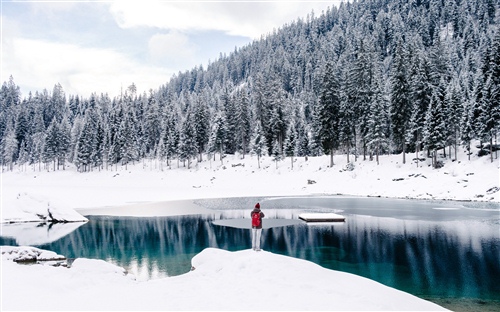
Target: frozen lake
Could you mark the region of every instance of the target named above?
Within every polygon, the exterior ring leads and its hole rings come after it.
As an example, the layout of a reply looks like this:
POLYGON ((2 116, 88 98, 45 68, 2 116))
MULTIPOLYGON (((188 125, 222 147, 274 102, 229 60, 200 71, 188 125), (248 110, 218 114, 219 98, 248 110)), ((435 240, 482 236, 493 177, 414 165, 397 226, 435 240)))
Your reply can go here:
MULTIPOLYGON (((35 246, 51 250, 71 258, 82 257, 103 259, 124 267, 142 280, 182 274, 190 270, 192 257, 208 246, 234 251, 251 248, 250 235, 250 211, 258 200, 266 217, 263 222, 262 244, 263 250, 309 260, 327 268, 354 273, 432 301, 454 310, 498 310, 500 306, 500 285, 497 280, 500 275, 500 210, 497 204, 457 202, 402 200, 374 198, 325 197, 290 197, 286 198, 242 198, 195 200, 199 215, 153 217, 166 209, 159 203, 141 212, 141 205, 135 205, 134 217, 122 217, 106 216, 106 209, 102 209, 99 216, 86 216, 91 220, 66 235, 49 242, 37 241, 35 246), (308 224, 298 219, 298 215, 305 212, 332 212, 341 214, 347 218, 345 223, 308 224)), ((1 245, 16 245, 23 239, 22 244, 29 244, 29 238, 16 238, 0 237, 1 245)), ((48 232, 65 225, 54 225, 48 232)), ((178 209, 182 209, 183 202, 177 202, 178 209)), ((193 202, 185 204, 192 208, 193 202)))

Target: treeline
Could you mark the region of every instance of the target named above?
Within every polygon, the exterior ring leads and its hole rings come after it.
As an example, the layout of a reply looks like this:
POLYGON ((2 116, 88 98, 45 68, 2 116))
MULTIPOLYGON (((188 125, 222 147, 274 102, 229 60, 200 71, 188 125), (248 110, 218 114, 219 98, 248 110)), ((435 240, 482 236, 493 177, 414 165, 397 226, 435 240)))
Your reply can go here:
POLYGON ((378 158, 379 154, 402 153, 404 163, 406 152, 426 151, 437 167, 438 149, 447 157, 456 157, 457 146, 461 145, 469 149, 472 140, 486 142, 493 162, 493 151, 500 125, 500 8, 496 0, 395 0, 375 0, 341 4, 330 8, 317 17, 312 12, 304 19, 298 19, 211 63, 205 69, 200 66, 176 75, 158 89, 138 94, 134 83, 119 96, 111 98, 106 94, 93 94, 88 98, 65 94, 61 85, 56 83, 51 93, 46 90, 22 97, 12 77, 0 89, 0 160, 4 169, 12 169, 14 165, 57 170, 72 162, 82 171, 106 169, 146 159, 156 159, 162 168, 176 161, 189 167, 195 160, 235 153, 273 156, 276 161, 289 157, 313 156, 330 154, 333 167, 333 154, 344 154, 348 157, 378 158))

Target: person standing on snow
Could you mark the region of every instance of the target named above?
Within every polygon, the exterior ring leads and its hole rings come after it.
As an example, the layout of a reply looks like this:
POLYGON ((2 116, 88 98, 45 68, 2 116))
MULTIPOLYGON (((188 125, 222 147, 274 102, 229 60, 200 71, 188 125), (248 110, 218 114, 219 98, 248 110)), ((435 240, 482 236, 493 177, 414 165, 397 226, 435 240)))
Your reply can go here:
POLYGON ((261 204, 257 203, 251 213, 252 225, 252 249, 256 251, 260 251, 260 244, 262 228, 262 219, 265 215, 264 214, 260 209, 260 205, 261 204))

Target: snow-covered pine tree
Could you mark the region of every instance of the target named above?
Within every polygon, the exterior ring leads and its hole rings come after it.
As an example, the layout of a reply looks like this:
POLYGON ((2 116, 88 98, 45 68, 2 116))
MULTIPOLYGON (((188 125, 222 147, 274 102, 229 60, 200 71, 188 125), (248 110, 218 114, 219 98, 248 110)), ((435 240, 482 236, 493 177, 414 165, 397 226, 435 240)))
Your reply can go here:
POLYGON ((13 126, 8 126, 5 134, 0 142, 0 147, 1 155, 0 153, 2 167, 6 165, 9 170, 13 170, 14 160, 15 155, 18 149, 18 143, 16 138, 15 131, 13 126))
POLYGON ((338 123, 340 115, 340 97, 339 93, 340 87, 334 71, 335 70, 333 64, 327 63, 325 70, 323 81, 323 87, 317 107, 317 115, 319 119, 319 134, 324 152, 330 155, 330 167, 334 166, 333 158, 334 152, 339 146, 339 127, 338 123))
POLYGON ((297 138, 297 134, 295 126, 295 122, 292 122, 288 128, 284 144, 284 153, 286 157, 290 157, 291 159, 291 169, 293 170, 294 157, 297 155, 298 145, 297 138))
POLYGON ((403 155, 403 164, 406 164, 406 142, 405 137, 408 131, 411 114, 411 105, 410 100, 411 96, 410 92, 409 79, 407 72, 408 59, 404 48, 405 45, 402 39, 399 39, 396 49, 393 62, 390 80, 391 84, 390 110, 391 122, 391 128, 394 142, 397 148, 397 151, 401 151, 403 155))
MULTIPOLYGON (((352 104, 355 109, 356 121, 356 126, 359 130, 357 131, 361 139, 363 147, 363 159, 366 160, 366 142, 365 140, 368 129, 368 121, 372 92, 372 86, 373 74, 372 67, 374 55, 373 38, 366 37, 365 39, 356 37, 355 40, 357 40, 356 44, 357 46, 355 51, 356 57, 349 69, 350 83, 347 92, 352 104)), ((355 33, 357 37, 361 34, 355 33)))
POLYGON ((128 163, 136 161, 140 150, 137 145, 137 134, 134 125, 138 123, 136 123, 133 111, 130 109, 124 113, 124 115, 117 132, 116 137, 116 142, 120 157, 118 160, 127 169, 128 163))
POLYGON ((223 162, 223 157, 225 150, 225 144, 226 140, 227 130, 225 126, 225 114, 222 112, 218 112, 214 117, 211 128, 211 132, 209 141, 208 145, 208 149, 209 153, 214 155, 218 152, 220 153, 220 157, 221 165, 223 162))
MULTIPOLYGON (((340 82, 340 91, 339 96, 340 96, 339 119, 339 139, 340 145, 344 147, 347 157, 347 163, 351 162, 349 158, 351 152, 351 148, 353 144, 356 140, 355 123, 355 110, 349 97, 349 78, 348 71, 344 69, 340 73, 342 78, 340 82)), ((344 58, 341 67, 347 66, 347 62, 344 58)))
POLYGON ((95 131, 95 136, 94 149, 92 155, 92 166, 97 167, 100 172, 103 165, 105 137, 105 131, 104 126, 97 112, 94 112, 93 115, 95 131))
POLYGON ((78 139, 77 149, 75 159, 75 163, 79 171, 82 172, 90 171, 92 163, 92 155, 94 150, 95 142, 95 130, 93 122, 90 113, 88 113, 90 109, 88 109, 84 119, 83 126, 82 130, 78 139))
POLYGON ((425 55, 422 51, 415 47, 416 50, 411 59, 411 88, 412 106, 409 127, 406 136, 406 144, 414 144, 415 148, 416 161, 418 167, 419 155, 418 155, 422 148, 424 126, 426 114, 428 110, 431 95, 430 92, 432 89, 429 84, 430 79, 429 74, 429 68, 427 59, 425 55))
POLYGON ((158 144, 160 138, 161 132, 161 122, 160 117, 161 117, 159 105, 155 95, 151 90, 147 100, 147 104, 145 108, 144 119, 142 124, 143 126, 142 132, 144 136, 145 150, 145 154, 150 154, 152 149, 158 144))
POLYGON ((423 135, 423 142, 425 147, 430 151, 432 151, 432 163, 434 168, 438 168, 437 157, 437 150, 444 147, 446 141, 445 130, 445 120, 443 115, 443 111, 442 102, 443 95, 440 88, 435 88, 433 91, 430 104, 426 115, 424 128, 423 135))
POLYGON ((250 144, 251 134, 251 124, 250 105, 248 97, 246 88, 244 87, 237 93, 237 130, 238 136, 240 143, 240 149, 243 159, 247 152, 250 144))
POLYGON ((191 160, 197 156, 198 152, 196 138, 196 128, 194 122, 194 117, 190 107, 188 110, 182 122, 179 135, 179 146, 178 148, 180 161, 188 161, 188 168, 190 170, 191 160))
POLYGON ((60 137, 58 123, 56 120, 55 116, 47 129, 45 139, 43 154, 43 158, 48 170, 48 163, 53 162, 53 170, 56 171, 56 164, 57 156, 59 153, 59 149, 60 145, 59 138, 60 137))
POLYGON ((237 127, 237 113, 236 104, 233 96, 231 96, 229 88, 231 86, 225 86, 222 93, 221 98, 222 109, 224 110, 223 116, 225 117, 224 124, 225 131, 224 140, 224 145, 225 153, 234 154, 237 149, 237 135, 236 131, 237 127))
POLYGON ((196 147, 198 151, 199 156, 198 161, 202 162, 202 155, 206 150, 209 139, 210 126, 209 121, 209 111, 208 107, 203 99, 198 95, 194 100, 194 113, 193 117, 194 119, 195 135, 196 147))
POLYGON ((272 154, 274 162, 275 160, 276 170, 278 167, 278 162, 283 159, 283 154, 281 153, 280 146, 278 139, 275 139, 273 145, 272 154))
POLYGON ((500 129, 500 44, 500 31, 497 26, 497 30, 488 54, 483 62, 488 64, 483 71, 483 76, 484 82, 483 87, 479 101, 479 108, 480 114, 478 117, 478 125, 477 133, 483 142, 489 142, 490 159, 493 163, 493 141, 500 129))
POLYGON ((33 118, 30 136, 30 140, 28 142, 28 149, 30 152, 30 163, 33 164, 33 169, 35 169, 35 164, 38 163, 38 168, 40 172, 41 168, 41 165, 43 157, 43 153, 45 140, 45 127, 40 107, 35 112, 35 114, 33 118))
POLYGON ((255 126, 252 137, 251 144, 251 152, 256 155, 257 155, 258 164, 258 168, 260 168, 260 159, 261 157, 266 155, 267 153, 267 144, 263 129, 260 122, 256 120, 255 126))
POLYGON ((29 132, 29 117, 27 100, 23 100, 23 103, 19 109, 16 120, 15 125, 15 129, 16 139, 18 143, 18 152, 20 152, 20 148, 22 144, 28 140, 29 132))
POLYGON ((279 149, 278 153, 281 155, 283 154, 283 147, 284 139, 286 135, 287 124, 286 119, 287 117, 285 111, 286 101, 285 92, 280 85, 278 80, 272 80, 270 88, 273 91, 269 93, 270 116, 269 123, 269 135, 267 138, 273 141, 277 141, 277 144, 273 143, 271 151, 273 155, 275 154, 274 147, 279 149))
MULTIPOLYGON (((448 86, 446 90, 445 101, 445 114, 447 129, 447 144, 454 147, 454 159, 457 160, 457 153, 459 141, 460 119, 461 119, 462 101, 464 100, 464 96, 461 87, 460 82, 458 77, 454 77, 448 86)), ((451 149, 449 153, 451 159, 451 149)))
POLYGON ((371 152, 375 152, 377 164, 379 164, 379 155, 383 148, 387 146, 389 135, 388 136, 389 122, 389 103, 381 73, 378 63, 374 63, 374 75, 372 95, 370 106, 368 122, 368 126, 365 138, 368 148, 370 148, 371 152))
POLYGON ((180 116, 175 114, 170 117, 169 121, 169 125, 170 125, 167 129, 167 139, 165 143, 166 147, 167 165, 170 166, 169 160, 173 159, 176 155, 177 157, 179 153, 180 136, 180 132, 178 127, 178 123, 180 116))

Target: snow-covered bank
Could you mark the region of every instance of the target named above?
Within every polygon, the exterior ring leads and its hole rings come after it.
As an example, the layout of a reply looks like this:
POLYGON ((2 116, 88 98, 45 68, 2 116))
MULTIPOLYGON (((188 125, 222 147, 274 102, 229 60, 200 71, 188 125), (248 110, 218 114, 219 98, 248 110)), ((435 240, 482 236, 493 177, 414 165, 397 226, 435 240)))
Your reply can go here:
POLYGON ((20 252, 29 253, 30 247, 4 247, 2 249, 2 275, 3 293, 2 310, 177 310, 359 310, 445 310, 440 306, 359 276, 326 269, 307 261, 270 253, 247 250, 232 252, 210 248, 206 249, 192 259, 194 270, 184 275, 142 282, 136 281, 133 276, 124 274, 123 269, 100 260, 76 259, 69 268, 44 265, 18 265, 11 260, 20 252))
MULTIPOLYGON (((40 220, 39 214, 47 214, 47 207, 53 212, 72 214, 74 210, 111 206, 115 207, 133 204, 204 198, 262 196, 276 196, 334 194, 404 198, 500 202, 499 160, 490 163, 490 157, 477 157, 475 152, 470 161, 462 150, 457 161, 445 160, 442 168, 434 169, 427 162, 421 162, 419 168, 411 160, 415 154, 407 154, 408 163, 402 165, 402 155, 381 156, 379 165, 374 161, 363 161, 361 157, 354 163, 354 169, 346 171, 346 156, 340 155, 335 157, 335 165, 329 169, 329 156, 304 158, 295 158, 292 169, 290 158, 276 163, 269 157, 261 158, 260 169, 256 157, 247 156, 243 159, 237 155, 226 156, 222 162, 213 159, 194 164, 190 170, 174 162, 171 169, 160 170, 156 161, 147 161, 116 169, 79 173, 72 166, 63 171, 50 172, 26 171, 2 172, 2 222, 29 221, 40 220)), ((78 220, 81 216, 64 216, 69 220, 78 220)), ((176 211, 171 213, 178 214, 183 212, 176 211)))

